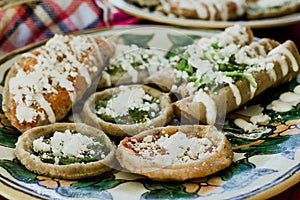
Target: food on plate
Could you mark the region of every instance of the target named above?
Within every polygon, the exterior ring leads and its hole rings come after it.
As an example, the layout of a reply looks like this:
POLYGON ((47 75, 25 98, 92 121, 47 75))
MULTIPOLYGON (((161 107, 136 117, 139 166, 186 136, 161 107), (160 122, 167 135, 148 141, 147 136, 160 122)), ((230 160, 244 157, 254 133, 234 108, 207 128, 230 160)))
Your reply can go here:
POLYGON ((99 127, 106 133, 113 136, 118 136, 122 137, 130 135, 134 135, 144 130, 159 126, 163 126, 169 123, 173 116, 171 101, 167 93, 164 93, 151 87, 143 85, 129 85, 127 86, 123 85, 118 87, 105 89, 105 90, 92 94, 84 104, 82 118, 87 123, 99 127))
POLYGON ((94 80, 97 79, 109 58, 113 55, 114 50, 114 46, 104 39, 97 39, 89 36, 79 35, 56 35, 44 45, 30 52, 22 54, 16 63, 11 68, 6 78, 3 96, 3 110, 14 127, 23 132, 33 127, 53 123, 64 118, 71 109, 73 104, 77 101, 82 98, 86 90, 93 85, 94 80))
MULTIPOLYGON (((249 45, 253 40, 254 36, 252 31, 250 27, 237 25, 234 27, 230 27, 221 32, 210 37, 205 37, 200 40, 202 41, 197 40, 194 44, 186 46, 173 50, 170 55, 169 60, 169 65, 172 67, 167 67, 163 70, 159 71, 159 73, 155 73, 146 79, 146 83, 150 83, 155 85, 164 90, 168 90, 176 94, 180 97, 177 98, 185 97, 192 94, 193 90, 194 91, 198 89, 195 87, 190 87, 195 84, 187 82, 194 82, 196 77, 193 76, 202 74, 201 69, 205 72, 210 66, 209 60, 223 52, 216 52, 217 43, 220 40, 223 46, 227 46, 230 51, 232 46, 234 50, 241 46, 249 45), (214 39, 216 42, 213 42, 214 39)), ((223 58, 225 63, 229 58, 223 58)))
POLYGON ((67 36, 57 35, 43 46, 23 55, 9 72, 6 79, 3 98, 3 108, 6 115, 15 127, 23 132, 16 145, 15 154, 24 166, 35 173, 56 178, 76 179, 100 175, 119 165, 130 172, 158 180, 174 180, 179 181, 207 176, 228 167, 232 162, 233 154, 230 144, 223 133, 216 128, 220 119, 224 119, 228 113, 248 103, 260 94, 268 89, 292 80, 299 74, 300 56, 295 44, 289 40, 283 43, 268 38, 256 39, 248 26, 234 25, 212 35, 195 40, 193 44, 180 47, 164 54, 152 48, 143 48, 132 45, 122 45, 86 36, 67 36), (75 106, 83 111, 78 114, 80 123, 65 123, 64 117, 79 99, 80 103, 75 106), (116 149, 108 136, 121 142, 116 149), (87 96, 85 91, 95 86, 95 92, 87 96), (119 163, 114 163, 116 157, 119 163))
POLYGON ((114 159, 115 146, 114 145, 103 131, 87 125, 78 123, 55 123, 48 125, 36 127, 24 132, 18 139, 14 153, 23 165, 29 170, 41 175, 65 179, 77 179, 100 175, 108 171, 111 171, 114 159))
POLYGON ((300 10, 300 0, 276 0, 278 1, 270 0, 157 0, 153 1, 137 0, 125 0, 131 3, 133 3, 139 6, 144 7, 148 7, 152 13, 154 9, 154 11, 168 16, 192 19, 210 20, 217 21, 222 21, 256 19, 261 19, 273 17, 278 17, 293 13, 294 13, 300 10))
POLYGON ((254 19, 267 18, 281 16, 299 11, 300 9, 300 1, 298 0, 275 0, 277 1, 271 0, 249 0, 246 16, 249 19, 254 19))
POLYGON ((150 6, 148 7, 156 6, 160 4, 160 0, 126 0, 129 2, 134 3, 140 6, 150 6))
POLYGON ((207 20, 220 20, 224 21, 236 19, 244 15, 245 12, 246 2, 245 0, 199 0, 168 0, 166 1, 161 1, 161 5, 157 7, 157 10, 167 15, 172 14, 178 17, 207 20))
MULTIPOLYGON (((173 103, 173 109, 177 118, 192 122, 199 121, 206 124, 215 124, 218 118, 233 110, 238 108, 251 100, 264 91, 270 88, 291 80, 299 74, 300 57, 296 45, 291 41, 287 41, 282 44, 276 41, 266 38, 253 40, 253 34, 249 28, 240 25, 236 25, 228 28, 224 31, 209 38, 201 38, 195 43, 184 48, 180 49, 181 53, 177 53, 169 59, 174 68, 175 80, 170 89, 178 97, 178 101, 173 103)), ((164 84, 165 78, 156 85, 164 84)), ((170 78, 174 81, 174 76, 170 78)))
POLYGON ((111 87, 124 84, 141 83, 151 74, 156 73, 160 71, 168 65, 168 60, 164 57, 163 52, 156 49, 147 49, 139 47, 135 45, 129 45, 115 44, 115 53, 111 60, 110 64, 103 69, 102 75, 98 84, 98 88, 102 88, 111 87))
POLYGON ((116 157, 122 167, 133 173, 143 175, 156 180, 171 180, 182 181, 188 179, 203 177, 217 172, 227 167, 231 164, 233 158, 233 154, 231 146, 224 134, 216 129, 214 126, 196 125, 185 125, 181 126, 171 126, 155 128, 150 130, 147 130, 135 136, 125 138, 121 141, 116 150, 116 157))

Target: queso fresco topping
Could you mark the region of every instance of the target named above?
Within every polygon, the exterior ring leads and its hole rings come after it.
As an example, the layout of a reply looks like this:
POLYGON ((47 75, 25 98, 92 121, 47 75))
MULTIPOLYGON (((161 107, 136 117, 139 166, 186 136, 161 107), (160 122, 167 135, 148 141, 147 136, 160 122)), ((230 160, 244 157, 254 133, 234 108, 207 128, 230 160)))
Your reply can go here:
POLYGON ((175 68, 176 74, 179 79, 184 79, 190 83, 189 86, 193 92, 202 89, 210 89, 215 90, 221 85, 225 85, 232 84, 241 77, 247 79, 252 87, 256 89, 257 83, 250 72, 263 70, 268 67, 269 67, 270 63, 266 63, 265 57, 267 53, 261 44, 254 42, 248 45, 247 42, 247 35, 244 27, 237 25, 229 28, 221 34, 208 38, 202 38, 193 44, 177 50, 179 54, 170 57, 170 62, 175 68), (239 38, 240 43, 234 43, 239 38))
POLYGON ((133 82, 138 82, 138 74, 142 71, 146 71, 150 74, 157 72, 166 66, 168 61, 164 58, 163 53, 155 49, 147 49, 141 48, 135 45, 128 46, 126 45, 116 45, 116 51, 115 55, 112 59, 112 63, 105 68, 104 73, 111 75, 119 73, 123 74, 124 73, 128 73, 131 77, 133 82))
POLYGON ((51 138, 47 138, 43 136, 33 141, 33 148, 34 154, 40 158, 43 162, 48 163, 59 165, 63 165, 75 163, 86 163, 101 160, 105 157, 108 153, 104 144, 99 139, 78 133, 72 132, 71 130, 67 130, 63 132, 56 131, 51 138))
POLYGON ((149 94, 147 94, 143 88, 132 87, 124 86, 119 86, 120 91, 119 92, 103 100, 99 100, 96 104, 95 112, 97 116, 104 120, 108 122, 120 124, 130 124, 143 123, 148 121, 158 116, 161 112, 160 101, 159 99, 154 97, 149 94))
POLYGON ((122 143, 128 148, 129 148, 139 156, 144 159, 150 160, 154 160, 159 163, 162 163, 166 165, 179 164, 183 164, 197 161, 202 159, 208 156, 217 151, 216 147, 214 145, 211 140, 207 138, 189 137, 184 133, 179 131, 171 135, 166 134, 153 136, 151 135, 141 138, 127 137, 122 143))

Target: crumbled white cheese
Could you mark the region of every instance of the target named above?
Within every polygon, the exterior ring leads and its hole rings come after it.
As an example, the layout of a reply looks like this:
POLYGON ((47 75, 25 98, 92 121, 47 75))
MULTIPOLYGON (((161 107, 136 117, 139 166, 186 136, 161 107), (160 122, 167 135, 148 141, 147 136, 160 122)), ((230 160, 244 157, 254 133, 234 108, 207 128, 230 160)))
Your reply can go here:
POLYGON ((146 70, 150 75, 157 72, 168 65, 168 60, 164 57, 162 52, 154 49, 147 49, 141 48, 135 45, 116 45, 116 52, 114 56, 110 65, 106 67, 105 71, 112 70, 117 69, 115 68, 120 68, 132 78, 132 83, 137 83, 139 80, 139 71, 146 70))
POLYGON ((160 110, 159 105, 159 100, 146 93, 144 89, 142 88, 123 86, 119 87, 120 91, 112 97, 107 103, 107 107, 101 107, 98 109, 96 109, 96 113, 99 114, 105 114, 109 115, 114 118, 120 117, 128 115, 129 110, 133 110, 135 109, 148 112, 152 110, 154 111, 158 111, 160 110), (153 100, 155 100, 155 102, 151 103, 153 100))
MULTIPOLYGON (((92 146, 99 145, 103 145, 99 143, 101 142, 97 142, 91 137, 87 136, 80 133, 73 133, 69 130, 62 132, 56 131, 53 135, 46 143, 43 136, 38 138, 33 141, 33 150, 36 152, 42 153, 42 158, 49 158, 48 152, 54 155, 55 164, 59 164, 59 157, 72 157, 83 158, 85 153, 89 152, 91 156, 95 155, 96 151, 88 149, 92 146)), ((100 152, 102 159, 105 155, 104 152, 100 152)))
POLYGON ((246 45, 249 40, 249 37, 246 31, 246 27, 238 24, 235 24, 235 25, 225 29, 224 31, 219 34, 216 34, 215 36, 208 38, 201 38, 198 43, 198 45, 205 47, 206 49, 210 47, 212 43, 217 43, 221 46, 225 47, 225 46, 239 42, 240 45, 246 45))
POLYGON ((154 162, 159 163, 166 165, 179 164, 183 164, 191 162, 195 162, 203 159, 208 156, 217 151, 216 147, 213 145, 212 141, 207 138, 189 137, 183 132, 178 131, 170 136, 167 134, 163 135, 156 139, 152 136, 146 136, 142 141, 138 141, 134 138, 132 138, 132 142, 130 144, 134 151, 139 153, 137 155, 144 159, 151 160, 154 162))
MULTIPOLYGON (((235 57, 235 61, 237 65, 249 65, 250 71, 247 71, 247 67, 245 67, 245 73, 248 73, 247 76, 252 77, 250 70, 257 70, 250 67, 253 64, 258 64, 266 53, 264 50, 262 45, 257 42, 249 45, 246 44, 249 40, 249 36, 244 26, 237 25, 228 28, 223 32, 208 38, 202 38, 197 42, 191 45, 187 46, 184 53, 187 57, 187 65, 192 66, 196 71, 192 74, 194 80, 189 80, 189 75, 183 70, 175 70, 176 78, 182 81, 194 82, 198 82, 206 84, 206 81, 210 81, 214 86, 234 83, 232 77, 227 75, 220 71, 219 67, 223 64, 225 65, 232 64, 232 57, 235 57), (257 53, 254 49, 254 47, 260 50, 257 53)), ((178 64, 180 60, 180 56, 174 56, 170 62, 173 66, 178 64)), ((194 84, 195 89, 193 90, 189 87, 189 93, 197 90, 198 84, 194 84)), ((240 102, 237 91, 236 94, 237 105, 240 102)), ((254 94, 255 88, 251 88, 254 94)), ((266 69, 265 65, 263 69, 266 69)), ((253 77, 251 81, 254 81, 253 77)))
POLYGON ((50 151, 51 149, 51 145, 44 142, 43 141, 44 137, 41 137, 33 141, 33 150, 36 152, 43 152, 50 151))

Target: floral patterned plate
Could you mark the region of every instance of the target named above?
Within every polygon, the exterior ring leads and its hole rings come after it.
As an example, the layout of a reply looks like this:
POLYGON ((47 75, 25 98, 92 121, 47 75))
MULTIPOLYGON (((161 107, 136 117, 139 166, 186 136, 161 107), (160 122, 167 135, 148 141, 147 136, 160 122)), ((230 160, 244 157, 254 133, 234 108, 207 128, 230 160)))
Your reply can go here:
POLYGON ((137 6, 127 2, 124 0, 109 0, 110 3, 119 9, 133 16, 152 21, 166 24, 173 25, 188 27, 199 28, 225 28, 233 25, 237 23, 242 25, 246 25, 255 28, 261 28, 274 27, 283 26, 291 24, 298 23, 300 19, 300 15, 299 12, 279 17, 269 18, 265 19, 249 20, 222 21, 214 21, 195 19, 189 19, 181 18, 166 16, 157 12, 153 12, 148 9, 143 9, 137 6))
MULTIPOLYGON (((32 173, 24 168, 13 155, 13 149, 20 133, 13 128, 0 109, 0 194, 10 199, 75 199, 79 198, 92 199, 117 199, 143 200, 150 199, 179 199, 183 200, 194 199, 265 199, 275 195, 300 181, 300 107, 299 103, 290 110, 283 113, 276 112, 268 109, 268 105, 274 100, 278 99, 282 93, 291 92, 299 85, 300 81, 294 80, 287 84, 267 92, 251 103, 248 109, 229 114, 225 122, 223 128, 234 149, 234 161, 230 167, 216 174, 203 178, 179 182, 161 182, 150 180, 146 178, 128 173, 116 171, 103 176, 74 181, 49 178, 32 173), (250 134, 237 125, 237 119, 242 120, 251 125, 250 116, 262 113, 270 117, 270 121, 261 124, 250 134)), ((215 31, 183 29, 163 26, 129 26, 131 27, 108 29, 95 29, 80 33, 96 36, 110 37, 124 44, 135 44, 142 47, 155 47, 167 52, 176 47, 189 44, 195 39, 212 35, 215 31)), ((31 50, 44 43, 40 42, 12 52, 0 58, 0 95, 2 92, 5 78, 7 71, 20 54, 31 50)))

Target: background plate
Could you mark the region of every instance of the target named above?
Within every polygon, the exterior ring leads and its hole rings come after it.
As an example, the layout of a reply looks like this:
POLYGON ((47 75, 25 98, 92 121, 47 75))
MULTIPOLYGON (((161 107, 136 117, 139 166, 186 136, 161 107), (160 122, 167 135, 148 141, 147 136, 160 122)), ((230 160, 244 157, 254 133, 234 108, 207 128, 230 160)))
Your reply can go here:
MULTIPOLYGON (((230 116, 226 121, 224 129, 234 149, 234 161, 230 167, 208 177, 180 182, 159 182, 125 172, 116 172, 97 177, 82 180, 70 181, 55 179, 34 174, 24 168, 13 155, 13 149, 20 133, 13 129, 0 108, 0 194, 10 199, 69 199, 80 198, 112 200, 117 199, 133 200, 160 199, 179 199, 183 200, 198 199, 266 199, 279 193, 300 181, 300 106, 296 106, 290 113, 267 112, 272 118, 270 124, 260 126, 260 130, 250 135, 234 125, 234 119, 238 117, 248 117, 241 114, 230 116)), ((125 28, 103 29, 97 29, 81 32, 83 34, 89 34, 96 37, 108 37, 124 44, 134 44, 144 47, 154 47, 166 52, 179 46, 190 44, 197 38, 210 36, 217 32, 210 30, 188 30, 164 26, 130 26, 125 28)), ((20 54, 31 50, 43 44, 42 41, 12 52, 0 58, 0 94, 2 94, 6 72, 18 58, 20 54)), ((282 93, 292 89, 299 83, 295 80, 290 83, 265 93, 265 96, 261 97, 262 101, 258 101, 263 108, 282 93)))
POLYGON ((252 20, 238 21, 240 20, 232 21, 212 21, 192 19, 188 19, 172 17, 169 17, 162 14, 151 12, 147 9, 143 9, 136 6, 132 4, 128 3, 124 0, 109 0, 112 5, 125 12, 131 15, 144 19, 156 22, 167 24, 187 27, 198 28, 225 28, 233 25, 237 23, 243 25, 247 25, 253 28, 265 28, 283 26, 300 22, 300 13, 295 13, 280 17, 268 18, 269 19, 252 20))

